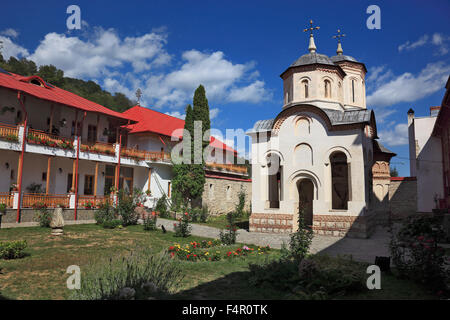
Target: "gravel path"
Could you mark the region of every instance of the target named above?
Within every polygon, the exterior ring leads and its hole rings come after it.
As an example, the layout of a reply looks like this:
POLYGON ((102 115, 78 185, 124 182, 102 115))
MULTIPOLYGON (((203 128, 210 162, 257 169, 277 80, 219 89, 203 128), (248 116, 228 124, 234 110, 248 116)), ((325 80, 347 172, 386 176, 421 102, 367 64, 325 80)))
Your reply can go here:
MULTIPOLYGON (((388 247, 389 241, 389 235, 386 229, 378 228, 373 236, 368 239, 360 239, 344 237, 344 238, 337 237, 316 235, 313 239, 310 251, 313 253, 325 253, 332 256, 343 255, 351 255, 355 260, 373 263, 376 256, 389 256, 389 251, 388 247)), ((290 237, 288 235, 251 232, 241 229, 237 231, 237 242, 258 245, 269 245, 274 248, 280 248, 283 242, 288 244, 290 237)), ((192 235, 214 238, 218 238, 220 229, 196 224, 192 224, 192 235)), ((173 231, 174 220, 170 220, 158 218, 158 226, 163 225, 168 231, 173 231)))

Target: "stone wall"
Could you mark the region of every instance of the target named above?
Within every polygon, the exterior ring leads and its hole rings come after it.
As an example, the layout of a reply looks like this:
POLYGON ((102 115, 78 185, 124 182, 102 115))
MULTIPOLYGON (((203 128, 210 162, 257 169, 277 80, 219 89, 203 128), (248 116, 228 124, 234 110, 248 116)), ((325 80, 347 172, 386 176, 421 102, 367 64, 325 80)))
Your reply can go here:
POLYGON ((238 195, 241 189, 246 193, 245 201, 245 206, 243 210, 250 211, 251 196, 251 181, 244 179, 236 179, 225 177, 215 178, 217 177, 206 177, 204 192, 202 198, 202 206, 207 205, 211 215, 219 215, 234 211, 239 199, 238 195))
MULTIPOLYGON (((77 209, 77 220, 94 220, 94 214, 95 210, 87 209, 77 209)), ((20 222, 34 222, 34 217, 37 211, 33 209, 21 209, 21 217, 20 222)), ((17 209, 7 209, 6 214, 2 218, 2 223, 15 223, 17 215, 17 209)), ((63 217, 65 221, 74 221, 74 209, 63 209, 63 217)), ((55 209, 47 209, 51 211, 55 209)))
POLYGON ((389 203, 391 215, 392 218, 402 218, 417 212, 417 180, 413 177, 393 177, 390 184, 389 189, 389 203))
POLYGON ((270 214, 252 213, 250 217, 249 226, 250 224, 250 232, 276 233, 291 233, 293 226, 293 216, 289 214, 270 214))

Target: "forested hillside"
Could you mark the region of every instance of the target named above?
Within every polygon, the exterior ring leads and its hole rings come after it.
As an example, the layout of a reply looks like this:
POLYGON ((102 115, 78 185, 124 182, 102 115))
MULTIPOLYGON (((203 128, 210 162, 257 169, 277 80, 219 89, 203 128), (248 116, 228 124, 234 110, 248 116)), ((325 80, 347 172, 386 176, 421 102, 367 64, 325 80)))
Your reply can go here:
POLYGON ((43 65, 38 68, 35 62, 23 58, 19 60, 13 57, 6 61, 0 53, 0 68, 10 72, 25 76, 37 75, 39 76, 49 83, 88 99, 116 111, 122 112, 135 105, 135 102, 128 99, 124 94, 117 92, 114 95, 109 92, 104 90, 94 81, 86 81, 79 79, 64 77, 64 72, 52 65, 43 65))

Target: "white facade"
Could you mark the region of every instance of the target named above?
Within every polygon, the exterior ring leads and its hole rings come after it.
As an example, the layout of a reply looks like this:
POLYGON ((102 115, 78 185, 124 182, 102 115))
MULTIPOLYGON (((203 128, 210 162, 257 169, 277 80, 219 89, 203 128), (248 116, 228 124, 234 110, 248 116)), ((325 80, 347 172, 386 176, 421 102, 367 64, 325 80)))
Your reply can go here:
POLYGON ((408 125, 410 164, 410 175, 417 178, 417 208, 418 212, 429 212, 438 207, 434 199, 440 199, 444 197, 442 193, 443 187, 442 147, 440 138, 431 135, 437 118, 437 114, 424 117, 415 117, 414 113, 411 109, 408 115, 408 125))

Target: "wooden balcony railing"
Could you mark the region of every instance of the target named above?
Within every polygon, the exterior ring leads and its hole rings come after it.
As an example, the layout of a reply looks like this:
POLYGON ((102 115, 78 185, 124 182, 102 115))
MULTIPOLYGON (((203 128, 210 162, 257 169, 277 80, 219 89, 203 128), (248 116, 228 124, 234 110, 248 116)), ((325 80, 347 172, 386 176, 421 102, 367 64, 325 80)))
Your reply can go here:
POLYGON ((80 146, 80 151, 83 151, 93 153, 104 154, 114 156, 115 154, 115 145, 110 143, 99 142, 91 143, 87 142, 83 142, 80 146))
POLYGON ((32 129, 28 129, 27 141, 28 143, 58 148, 65 149, 73 149, 74 147, 72 138, 66 138, 51 134, 46 133, 43 131, 32 129))
POLYGON ((22 200, 22 208, 32 208, 37 206, 44 205, 49 208, 54 208, 58 206, 58 205, 62 207, 69 208, 69 195, 65 194, 48 194, 50 195, 42 194, 24 194, 22 200))
POLYGON ((13 196, 9 193, 0 193, 0 202, 1 204, 5 204, 7 208, 11 208, 13 205, 13 196))
POLYGON ((227 164, 215 163, 206 163, 206 165, 208 168, 221 170, 245 174, 247 173, 247 167, 242 165, 227 164))
POLYGON ((0 139, 6 140, 12 142, 18 142, 18 130, 17 126, 15 126, 4 124, 0 124, 0 139))
POLYGON ((78 207, 81 208, 85 208, 87 209, 92 208, 96 208, 100 207, 100 205, 105 203, 110 202, 110 196, 94 196, 80 195, 78 198, 78 207))
POLYGON ((171 158, 170 153, 159 152, 155 151, 148 151, 129 148, 122 148, 121 152, 121 156, 137 160, 148 161, 157 161, 170 162, 171 158))

